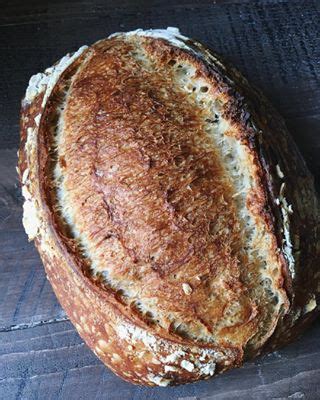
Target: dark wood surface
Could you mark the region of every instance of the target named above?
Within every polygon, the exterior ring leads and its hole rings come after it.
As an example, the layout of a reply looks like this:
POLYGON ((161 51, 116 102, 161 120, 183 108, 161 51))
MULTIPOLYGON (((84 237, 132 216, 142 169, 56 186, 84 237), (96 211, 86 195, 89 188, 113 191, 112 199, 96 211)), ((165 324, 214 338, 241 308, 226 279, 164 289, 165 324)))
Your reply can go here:
POLYGON ((320 180, 320 1, 251 1, 247 0, 195 1, 124 0, 120 1, 88 0, 79 1, 57 0, 51 2, 36 0, 0 1, 0 231, 0 399, 112 399, 116 400, 171 399, 195 400, 256 399, 320 399, 320 325, 319 321, 298 341, 277 352, 248 363, 244 367, 208 381, 175 388, 142 388, 123 382, 102 365, 81 340, 61 309, 46 278, 39 258, 32 244, 28 243, 21 224, 21 197, 15 170, 17 149, 19 140, 19 105, 30 76, 50 65, 68 51, 73 51, 83 44, 89 44, 115 31, 154 27, 178 26, 182 32, 206 43, 238 67, 251 82, 261 88, 285 118, 291 132, 315 177, 318 188, 320 180))

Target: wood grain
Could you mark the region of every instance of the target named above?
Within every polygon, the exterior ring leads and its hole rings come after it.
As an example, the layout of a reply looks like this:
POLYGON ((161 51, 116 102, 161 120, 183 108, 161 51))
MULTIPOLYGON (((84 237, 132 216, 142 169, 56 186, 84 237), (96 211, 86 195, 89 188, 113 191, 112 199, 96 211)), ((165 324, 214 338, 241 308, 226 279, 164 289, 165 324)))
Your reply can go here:
POLYGON ((21 225, 21 197, 15 170, 16 154, 19 138, 19 113, 20 101, 30 76, 50 65, 67 52, 106 36, 114 31, 153 27, 178 26, 183 33, 205 42, 241 70, 250 81, 261 88, 284 117, 320 188, 320 53, 319 34, 320 2, 315 0, 264 0, 260 1, 242 0, 197 1, 125 0, 121 2, 100 0, 57 0, 53 2, 37 0, 13 0, 9 2, 0 1, 0 72, 0 228, 0 399, 132 399, 136 400, 153 399, 216 400, 235 399, 320 399, 320 326, 319 322, 299 341, 274 354, 266 356, 215 379, 182 387, 149 389, 136 387, 122 381, 105 368, 83 343, 65 316, 46 279, 39 257, 32 244, 28 243, 21 225))
POLYGON ((173 388, 145 388, 134 386, 119 379, 104 367, 82 341, 73 328, 70 322, 60 322, 27 329, 22 329, 0 334, 0 393, 11 395, 5 399, 100 399, 116 400, 123 399, 132 399, 139 400, 146 399, 165 400, 170 399, 201 400, 244 399, 284 399, 291 398, 315 399, 320 397, 319 377, 320 369, 320 350, 318 342, 320 327, 319 322, 299 341, 278 352, 262 357, 238 370, 231 371, 217 378, 204 382, 173 388))

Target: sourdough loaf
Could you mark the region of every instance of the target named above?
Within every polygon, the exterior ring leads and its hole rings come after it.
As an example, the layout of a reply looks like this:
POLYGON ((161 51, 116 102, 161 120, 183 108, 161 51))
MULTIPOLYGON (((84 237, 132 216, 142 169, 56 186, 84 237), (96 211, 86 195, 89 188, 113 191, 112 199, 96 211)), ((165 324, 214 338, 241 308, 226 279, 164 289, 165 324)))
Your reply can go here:
POLYGON ((219 57, 199 43, 183 36, 174 27, 163 30, 136 31, 116 34, 64 57, 52 67, 32 77, 22 103, 19 167, 24 203, 23 223, 30 240, 34 240, 55 293, 80 335, 100 359, 119 376, 134 383, 165 386, 203 379, 241 364, 243 360, 273 349, 295 338, 317 314, 319 298, 319 207, 312 178, 282 120, 259 92, 249 87, 247 81, 235 70, 221 62, 219 57))

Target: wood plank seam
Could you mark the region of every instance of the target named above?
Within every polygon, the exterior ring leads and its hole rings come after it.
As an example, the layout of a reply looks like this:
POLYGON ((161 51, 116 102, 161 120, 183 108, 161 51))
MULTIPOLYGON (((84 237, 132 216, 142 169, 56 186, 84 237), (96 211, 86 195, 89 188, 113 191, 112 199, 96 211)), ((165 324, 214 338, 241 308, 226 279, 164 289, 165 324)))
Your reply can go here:
POLYGON ((3 332, 9 332, 13 331, 18 330, 33 328, 39 326, 51 324, 60 322, 69 321, 69 319, 66 315, 65 317, 59 317, 46 320, 42 320, 28 323, 22 323, 8 326, 0 327, 0 333, 3 332))

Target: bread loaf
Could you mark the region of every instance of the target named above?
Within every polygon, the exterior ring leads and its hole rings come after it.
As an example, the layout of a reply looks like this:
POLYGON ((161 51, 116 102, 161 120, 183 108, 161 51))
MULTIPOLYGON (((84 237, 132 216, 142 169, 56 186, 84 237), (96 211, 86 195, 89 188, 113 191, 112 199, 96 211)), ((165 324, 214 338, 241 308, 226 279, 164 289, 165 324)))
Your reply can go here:
POLYGON ((120 377, 137 384, 166 386, 204 379, 242 364, 243 360, 274 349, 294 339, 317 316, 320 290, 319 249, 319 206, 312 178, 282 120, 259 92, 251 88, 243 77, 200 43, 182 36, 176 28, 118 33, 65 57, 44 72, 32 77, 22 103, 19 167, 24 203, 23 223, 30 240, 34 240, 55 293, 80 335, 99 358, 120 377))

